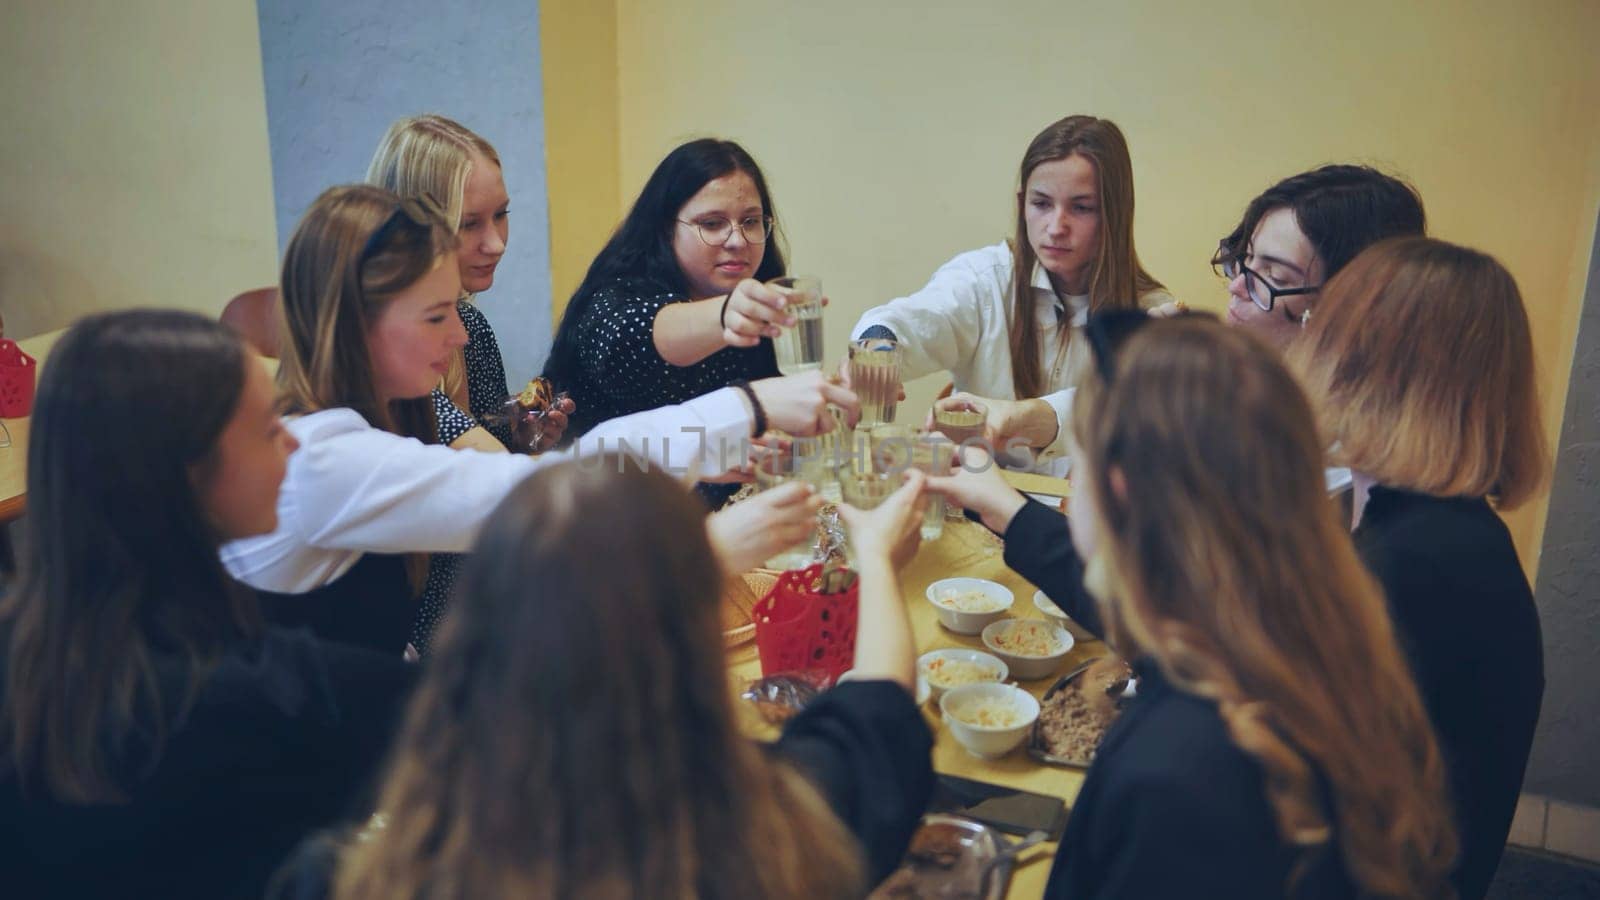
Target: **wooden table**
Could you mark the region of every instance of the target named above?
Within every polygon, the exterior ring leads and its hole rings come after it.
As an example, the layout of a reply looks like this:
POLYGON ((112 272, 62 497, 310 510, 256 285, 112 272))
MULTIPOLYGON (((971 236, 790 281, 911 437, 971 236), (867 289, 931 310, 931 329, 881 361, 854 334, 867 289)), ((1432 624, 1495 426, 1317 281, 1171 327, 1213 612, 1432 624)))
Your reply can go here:
MULTIPOLYGON (((919 653, 938 648, 957 647, 985 650, 980 637, 957 635, 942 628, 931 604, 925 598, 925 589, 933 582, 945 577, 962 576, 985 578, 1007 586, 1016 598, 1010 614, 1018 618, 1044 618, 1031 601, 1035 588, 1003 564, 1001 540, 974 522, 947 520, 942 538, 925 546, 899 576, 919 653)), ((1020 747, 1000 760, 982 760, 967 753, 940 723, 937 710, 931 703, 923 709, 925 717, 935 736, 933 760, 936 771, 1062 798, 1070 807, 1083 781, 1083 771, 1037 763, 1020 747)), ((1016 870, 1008 896, 1014 898, 1042 897, 1055 845, 1046 844, 1047 850, 1033 850, 1024 859, 1034 860, 1016 870)), ((1048 678, 1017 683, 1038 697, 1062 674, 1106 651, 1102 642, 1087 639, 1077 630, 1077 642, 1058 671, 1048 678)), ((730 651, 730 672, 736 690, 741 690, 748 681, 761 676, 753 642, 730 651)), ((1024 483, 1015 486, 1036 493, 1065 493, 1065 481, 1027 475, 1024 483)), ((766 738, 775 736, 774 730, 758 721, 747 703, 740 703, 746 727, 754 735, 766 738)))

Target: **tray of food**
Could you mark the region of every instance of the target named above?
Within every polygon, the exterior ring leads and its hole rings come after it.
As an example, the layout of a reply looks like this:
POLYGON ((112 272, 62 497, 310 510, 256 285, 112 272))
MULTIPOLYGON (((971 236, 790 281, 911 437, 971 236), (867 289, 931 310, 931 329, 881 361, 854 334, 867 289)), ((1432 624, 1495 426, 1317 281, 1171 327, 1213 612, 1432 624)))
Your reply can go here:
POLYGON ((1127 664, 1116 657, 1101 657, 1090 661, 1061 677, 1045 694, 1041 702, 1041 710, 1028 741, 1028 754, 1041 762, 1080 768, 1088 768, 1105 733, 1120 711, 1120 702, 1127 690, 1132 673, 1127 664))
POLYGON ((1008 843, 996 830, 972 820, 946 814, 932 813, 924 816, 901 866, 870 895, 869 900, 998 900, 1005 897, 1014 865, 1012 860, 1006 859, 997 864, 986 889, 981 892, 984 870, 1008 843))

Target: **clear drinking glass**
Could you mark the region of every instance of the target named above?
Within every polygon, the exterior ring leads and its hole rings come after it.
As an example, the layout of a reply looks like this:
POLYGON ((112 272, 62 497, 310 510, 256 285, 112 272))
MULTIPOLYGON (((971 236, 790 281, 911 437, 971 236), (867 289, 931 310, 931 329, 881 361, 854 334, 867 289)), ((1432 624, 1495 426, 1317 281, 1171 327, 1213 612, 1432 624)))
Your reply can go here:
POLYGON ((824 353, 822 289, 820 279, 808 276, 786 276, 771 280, 767 285, 785 294, 789 300, 785 310, 796 319, 794 326, 784 328, 774 342, 777 365, 782 374, 791 375, 820 368, 824 353))
POLYGON ((861 509, 871 509, 881 504, 902 482, 901 474, 879 471, 868 461, 854 459, 837 466, 836 472, 844 502, 861 509))
POLYGON ((987 417, 987 410, 975 405, 966 408, 934 409, 934 419, 935 429, 946 436, 953 444, 960 445, 970 440, 983 440, 987 417))
MULTIPOLYGON (((921 435, 911 446, 911 464, 929 477, 949 474, 949 464, 953 450, 952 445, 939 434, 921 435)), ((945 511, 945 497, 927 490, 924 495, 925 507, 920 536, 924 542, 937 540, 942 534, 945 511)))
POLYGON ((904 349, 895 341, 882 338, 871 338, 852 342, 849 347, 849 362, 851 385, 861 404, 860 427, 893 422, 900 388, 900 371, 904 349))
MULTIPOLYGON (((795 481, 802 481, 820 489, 824 471, 824 462, 820 457, 806 455, 792 450, 776 452, 758 458, 754 467, 756 483, 762 492, 795 481)), ((814 538, 809 538, 779 553, 766 562, 766 567, 779 570, 801 569, 812 563, 814 538)))

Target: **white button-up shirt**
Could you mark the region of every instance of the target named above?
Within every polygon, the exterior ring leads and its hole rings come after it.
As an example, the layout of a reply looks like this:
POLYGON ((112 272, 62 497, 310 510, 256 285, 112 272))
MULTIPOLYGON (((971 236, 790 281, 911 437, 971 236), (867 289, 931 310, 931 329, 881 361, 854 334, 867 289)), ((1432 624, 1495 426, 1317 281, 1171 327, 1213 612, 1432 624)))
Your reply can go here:
MULTIPOLYGON (((936 372, 949 371, 955 390, 997 399, 1018 400, 1015 393, 1010 346, 1011 286, 1014 258, 1008 242, 960 254, 938 269, 923 289, 867 311, 856 324, 851 335, 858 337, 871 326, 884 326, 894 333, 903 347, 902 380, 907 382, 936 372)), ((1088 344, 1077 335, 1088 318, 1088 296, 1057 296, 1045 270, 1036 263, 1031 278, 1047 392, 1042 398, 1055 410, 1058 423, 1057 439, 1039 453, 1039 470, 1064 472, 1064 466, 1050 463, 1064 453, 1073 389, 1079 370, 1088 363, 1088 344), (1068 342, 1060 341, 1057 325, 1068 316, 1072 330, 1068 342)), ((1142 307, 1149 309, 1173 300, 1165 291, 1152 291, 1138 298, 1142 307)))
POLYGON ((272 534, 233 541, 220 548, 223 563, 233 576, 256 589, 285 593, 304 593, 337 580, 366 553, 463 552, 470 548, 484 520, 513 488, 536 469, 560 460, 618 451, 644 457, 671 472, 713 476, 741 464, 752 424, 749 412, 737 389, 722 389, 685 403, 613 419, 597 427, 562 452, 533 455, 485 453, 427 444, 373 427, 354 410, 339 408, 297 417, 286 424, 301 446, 290 456, 278 503, 278 527, 272 534))

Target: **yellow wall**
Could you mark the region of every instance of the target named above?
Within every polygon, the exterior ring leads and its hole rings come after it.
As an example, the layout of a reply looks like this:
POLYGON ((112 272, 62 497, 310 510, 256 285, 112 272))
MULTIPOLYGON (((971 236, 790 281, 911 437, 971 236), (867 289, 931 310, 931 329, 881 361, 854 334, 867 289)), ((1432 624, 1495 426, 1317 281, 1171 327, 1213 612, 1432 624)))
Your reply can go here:
POLYGON ((0 304, 9 334, 19 336, 59 328, 88 311, 138 305, 176 306, 216 313, 233 293, 276 280, 276 249, 271 177, 255 5, 247 0, 183 0, 157 4, 94 0, 9 0, 0 32, 0 199, 0 304))
MULTIPOLYGON (((738 138, 756 155, 770 179, 795 270, 821 275, 832 301, 826 334, 835 351, 862 309, 920 286, 941 261, 1007 234, 1019 155, 1038 128, 1067 113, 1088 112, 1116 119, 1131 142, 1138 187, 1137 241, 1147 267, 1193 305, 1221 309, 1225 293, 1205 261, 1250 197, 1279 177, 1328 161, 1364 160, 1409 176, 1425 198, 1434 235, 1492 251, 1518 276, 1532 317, 1552 437, 1557 433, 1589 248, 1600 200, 1600 8, 1590 1, 1428 4, 1370 0, 1337 3, 1018 0, 999 5, 931 0, 917 4, 763 0, 618 0, 621 189, 627 203, 664 152, 690 135, 713 134, 738 138)), ((1544 513, 1542 505, 1510 516, 1524 559, 1531 563, 1544 513)), ((940 379, 911 386, 912 407, 925 406, 940 379)))
POLYGON ((540 7, 541 45, 544 92, 547 182, 550 219, 552 303, 556 323, 592 259, 619 219, 617 9, 610 0, 542 0, 540 7))

